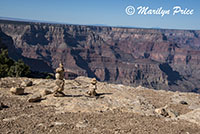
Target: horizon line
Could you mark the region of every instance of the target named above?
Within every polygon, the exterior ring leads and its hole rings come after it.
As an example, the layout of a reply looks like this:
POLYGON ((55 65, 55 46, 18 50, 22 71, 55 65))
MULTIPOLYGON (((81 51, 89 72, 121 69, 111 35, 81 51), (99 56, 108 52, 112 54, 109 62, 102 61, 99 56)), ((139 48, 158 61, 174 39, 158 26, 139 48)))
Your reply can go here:
POLYGON ((42 20, 26 19, 22 18, 6 17, 0 16, 0 20, 18 22, 32 23, 36 23, 51 24, 69 25, 87 26, 91 26, 92 28, 92 26, 101 27, 105 27, 120 28, 135 29, 146 29, 161 30, 181 30, 183 31, 188 30, 186 31, 190 30, 199 31, 200 29, 178 29, 170 28, 154 27, 156 28, 152 27, 151 28, 145 27, 139 27, 129 26, 125 26, 121 25, 123 26, 118 25, 118 26, 113 25, 99 24, 74 24, 65 22, 49 21, 42 20))

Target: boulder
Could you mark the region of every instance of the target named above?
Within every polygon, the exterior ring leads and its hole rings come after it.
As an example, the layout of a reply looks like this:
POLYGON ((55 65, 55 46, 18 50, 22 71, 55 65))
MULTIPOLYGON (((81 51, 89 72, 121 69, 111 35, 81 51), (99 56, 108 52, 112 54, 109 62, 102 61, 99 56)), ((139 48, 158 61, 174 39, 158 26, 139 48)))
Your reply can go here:
POLYGON ((28 100, 28 102, 38 102, 42 100, 42 96, 39 94, 34 94, 36 95, 32 95, 28 100))
POLYGON ((17 95, 23 95, 24 93, 24 88, 20 87, 12 87, 10 90, 11 93, 17 95))

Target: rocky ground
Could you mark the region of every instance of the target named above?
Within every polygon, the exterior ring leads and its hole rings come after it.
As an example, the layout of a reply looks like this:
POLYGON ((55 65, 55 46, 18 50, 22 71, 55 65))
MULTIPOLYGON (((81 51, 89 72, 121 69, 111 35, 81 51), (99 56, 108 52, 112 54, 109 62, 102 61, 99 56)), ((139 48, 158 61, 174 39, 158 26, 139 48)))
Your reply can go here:
POLYGON ((21 133, 30 134, 53 134, 57 133, 62 134, 77 134, 81 133, 86 134, 100 133, 105 134, 122 134, 126 133, 131 134, 198 134, 200 133, 200 94, 190 93, 172 92, 161 90, 157 91, 140 87, 136 88, 122 85, 117 85, 98 82, 98 97, 93 98, 85 96, 89 84, 91 79, 84 77, 79 77, 74 80, 65 80, 65 88, 64 92, 67 96, 63 97, 55 97, 51 94, 46 95, 47 91, 54 91, 56 87, 55 80, 47 79, 12 78, 1 78, 0 83, 0 133, 5 134, 23 134, 21 133), (22 95, 15 95, 10 92, 11 87, 16 87, 22 83, 28 81, 32 81, 34 85, 25 87, 25 93, 22 95), (42 98, 40 102, 34 103, 27 102, 27 100, 36 94, 41 94, 42 98))

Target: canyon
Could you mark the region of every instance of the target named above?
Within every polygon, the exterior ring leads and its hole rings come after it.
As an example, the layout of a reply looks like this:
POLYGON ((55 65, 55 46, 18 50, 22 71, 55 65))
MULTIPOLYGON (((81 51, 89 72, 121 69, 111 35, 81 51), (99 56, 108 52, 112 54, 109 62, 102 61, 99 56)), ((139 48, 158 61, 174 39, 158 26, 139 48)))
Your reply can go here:
POLYGON ((0 20, 0 47, 7 47, 9 52, 10 57, 16 60, 21 59, 30 66, 32 71, 53 73, 60 62, 63 62, 66 72, 66 78, 76 77, 79 76, 94 77, 99 81, 121 84, 132 86, 142 86, 158 90, 161 89, 173 91, 190 92, 200 93, 200 30, 180 30, 128 28, 112 27, 60 24, 40 23, 0 20))

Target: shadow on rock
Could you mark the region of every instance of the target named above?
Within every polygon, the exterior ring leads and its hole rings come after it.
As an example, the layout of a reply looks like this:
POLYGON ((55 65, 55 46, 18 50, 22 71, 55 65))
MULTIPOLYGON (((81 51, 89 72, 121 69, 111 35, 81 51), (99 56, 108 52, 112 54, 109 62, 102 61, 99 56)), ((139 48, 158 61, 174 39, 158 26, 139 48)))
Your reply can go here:
POLYGON ((96 97, 97 96, 101 96, 106 95, 112 95, 114 93, 97 93, 96 97))
POLYGON ((10 107, 2 103, 0 103, 0 110, 5 109, 3 108, 8 108, 10 107))
POLYGON ((85 95, 66 95, 63 97, 83 97, 85 95))

